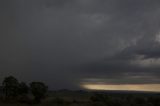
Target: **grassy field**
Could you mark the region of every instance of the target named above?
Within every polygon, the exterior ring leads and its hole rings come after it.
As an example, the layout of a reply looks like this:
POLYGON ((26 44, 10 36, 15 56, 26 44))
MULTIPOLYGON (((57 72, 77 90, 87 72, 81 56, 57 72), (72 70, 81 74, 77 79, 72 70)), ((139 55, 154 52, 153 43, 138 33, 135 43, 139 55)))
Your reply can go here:
POLYGON ((90 92, 78 91, 74 91, 60 90, 62 91, 49 92, 47 97, 39 104, 27 103, 29 104, 19 103, 18 102, 12 103, 6 103, 0 102, 0 106, 160 106, 160 94, 158 93, 135 93, 131 92, 133 93, 126 92, 128 93, 120 92, 90 92))

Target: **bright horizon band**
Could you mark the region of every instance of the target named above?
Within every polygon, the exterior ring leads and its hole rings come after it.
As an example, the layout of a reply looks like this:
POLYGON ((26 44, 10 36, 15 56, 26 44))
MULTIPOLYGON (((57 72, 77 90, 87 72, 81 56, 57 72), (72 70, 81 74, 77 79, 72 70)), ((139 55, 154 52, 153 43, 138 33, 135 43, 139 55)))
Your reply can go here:
POLYGON ((126 91, 124 90, 129 91, 149 91, 156 92, 160 92, 160 84, 128 84, 116 85, 108 84, 110 85, 104 84, 82 84, 81 86, 86 89, 91 90, 122 90, 126 91))

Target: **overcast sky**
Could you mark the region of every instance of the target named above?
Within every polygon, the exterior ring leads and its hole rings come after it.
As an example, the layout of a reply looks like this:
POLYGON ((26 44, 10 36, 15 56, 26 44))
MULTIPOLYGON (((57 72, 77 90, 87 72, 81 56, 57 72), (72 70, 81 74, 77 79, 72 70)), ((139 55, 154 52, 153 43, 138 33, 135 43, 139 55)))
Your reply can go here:
POLYGON ((42 81, 48 84, 53 89, 61 89, 65 88, 74 89, 79 89, 80 84, 84 82, 91 83, 116 84, 160 84, 160 0, 0 0, 0 76, 0 82, 5 76, 12 75, 16 76, 19 80, 28 82, 31 81, 42 81))

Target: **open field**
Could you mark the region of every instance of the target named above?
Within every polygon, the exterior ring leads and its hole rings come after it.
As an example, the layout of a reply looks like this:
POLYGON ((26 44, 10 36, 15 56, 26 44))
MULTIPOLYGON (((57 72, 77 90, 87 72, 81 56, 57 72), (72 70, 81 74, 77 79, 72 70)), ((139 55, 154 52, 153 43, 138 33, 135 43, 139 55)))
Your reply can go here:
POLYGON ((39 104, 27 103, 5 103, 1 102, 0 105, 1 106, 160 106, 160 93, 152 93, 134 92, 94 92, 76 91, 63 90, 59 91, 49 92, 47 97, 39 104))

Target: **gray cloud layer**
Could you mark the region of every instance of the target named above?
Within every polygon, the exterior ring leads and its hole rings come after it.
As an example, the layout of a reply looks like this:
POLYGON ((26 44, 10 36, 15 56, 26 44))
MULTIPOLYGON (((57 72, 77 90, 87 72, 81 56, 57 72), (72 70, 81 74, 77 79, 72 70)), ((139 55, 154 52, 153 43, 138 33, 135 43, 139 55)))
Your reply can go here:
POLYGON ((0 62, 1 63, 0 68, 1 79, 5 76, 11 74, 17 76, 19 79, 28 81, 33 80, 43 80, 53 88, 78 88, 77 85, 82 81, 94 78, 95 79, 106 79, 102 82, 111 83, 160 83, 160 59, 160 15, 160 0, 83 0, 10 0, 0 0, 0 11, 1 15, 0 20, 0 33, 1 37, 0 41, 1 45, 0 62))

